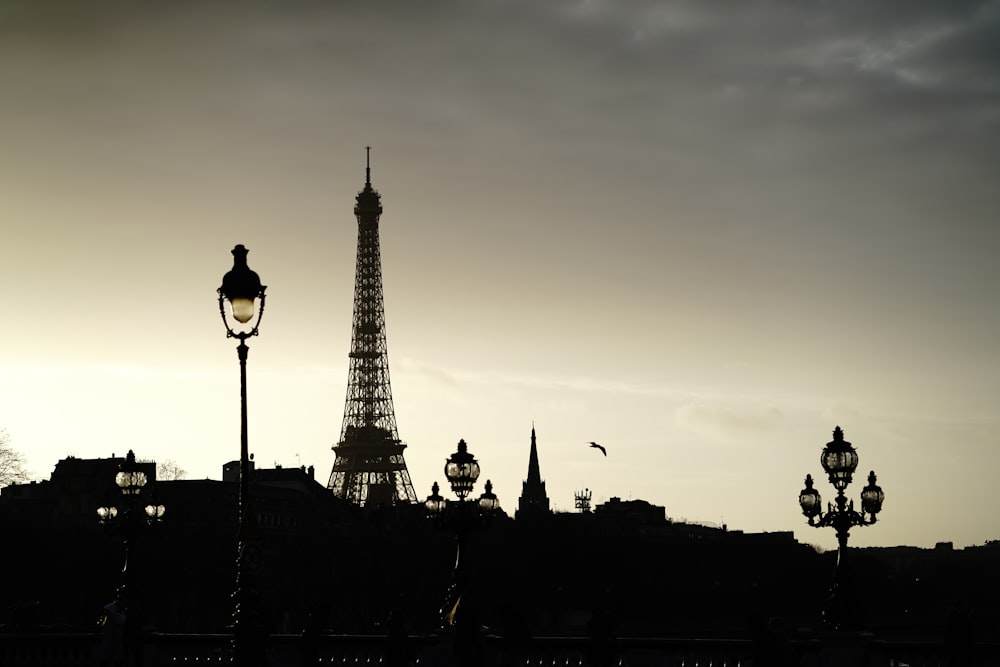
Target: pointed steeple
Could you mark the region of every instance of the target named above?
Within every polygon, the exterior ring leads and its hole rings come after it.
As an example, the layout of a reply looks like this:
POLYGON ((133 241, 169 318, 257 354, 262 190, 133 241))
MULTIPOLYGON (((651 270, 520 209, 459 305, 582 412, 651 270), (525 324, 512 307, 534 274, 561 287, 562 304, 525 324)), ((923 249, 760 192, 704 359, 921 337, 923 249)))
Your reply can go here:
POLYGON ((536 434, 533 423, 531 433, 530 452, 527 479, 524 484, 531 486, 536 486, 542 483, 540 472, 540 468, 538 460, 536 434))
POLYGON ((550 503, 545 490, 545 482, 541 479, 535 428, 532 424, 528 472, 527 478, 522 485, 522 493, 519 499, 518 508, 515 518, 535 517, 550 514, 550 503))

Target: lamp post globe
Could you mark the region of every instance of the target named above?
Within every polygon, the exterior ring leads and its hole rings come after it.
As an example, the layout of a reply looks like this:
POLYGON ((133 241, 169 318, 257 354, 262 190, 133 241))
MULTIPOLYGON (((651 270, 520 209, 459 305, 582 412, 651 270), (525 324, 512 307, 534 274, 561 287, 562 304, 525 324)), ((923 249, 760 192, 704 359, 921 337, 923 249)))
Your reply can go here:
POLYGON ((799 499, 799 503, 803 513, 809 520, 811 525, 816 516, 821 512, 821 497, 818 491, 813 488, 813 479, 808 473, 805 479, 805 488, 800 492, 799 499))
POLYGON ((133 450, 129 450, 125 460, 115 478, 115 483, 120 489, 123 495, 130 496, 139 494, 148 481, 145 472, 139 469, 133 450))
POLYGON ((842 430, 838 425, 833 432, 833 440, 827 443, 823 450, 821 457, 821 464, 828 476, 829 480, 839 492, 845 489, 851 482, 858 463, 858 455, 852 444, 844 440, 844 435, 842 430))
POLYGON ((493 486, 490 480, 486 480, 484 493, 479 497, 478 502, 479 509, 481 513, 487 516, 491 515, 499 510, 499 501, 497 497, 493 492, 493 486))
POLYGON ((237 244, 232 251, 234 262, 233 268, 224 275, 219 289, 220 301, 224 299, 229 302, 232 316, 239 323, 246 324, 253 318, 255 311, 254 301, 259 297, 263 300, 265 287, 261 283, 258 274, 249 268, 247 261, 248 249, 241 244, 237 244))
POLYGON ((868 484, 863 489, 861 493, 862 505, 862 511, 870 515, 872 524, 876 521, 876 516, 881 510, 884 499, 884 493, 881 488, 876 483, 877 480, 874 471, 870 471, 868 479, 868 484))
POLYGON ((165 506, 162 504, 156 504, 155 502, 145 506, 144 510, 149 521, 153 522, 157 522, 161 521, 165 513, 165 506))
POLYGON ((114 520, 118 514, 118 509, 114 506, 101 506, 96 509, 100 523, 106 524, 114 520))
POLYGON ((446 506, 446 500, 439 494, 440 488, 436 480, 432 486, 432 494, 428 496, 424 503, 427 515, 432 518, 439 518, 443 513, 446 506))
POLYGON ((458 442, 457 450, 447 459, 444 471, 445 475, 448 480, 455 495, 459 497, 460 501, 464 501, 471 492, 480 474, 480 467, 474 456, 468 452, 467 443, 462 439, 458 442))

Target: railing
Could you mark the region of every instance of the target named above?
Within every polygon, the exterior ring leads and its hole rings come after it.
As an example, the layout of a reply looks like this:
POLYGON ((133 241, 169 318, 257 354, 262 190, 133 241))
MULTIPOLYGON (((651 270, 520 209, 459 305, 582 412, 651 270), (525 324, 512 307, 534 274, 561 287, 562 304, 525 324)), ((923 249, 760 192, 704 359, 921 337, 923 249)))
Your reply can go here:
MULTIPOLYGON (((829 637, 785 642, 780 664, 798 667, 948 667, 955 664, 940 642, 884 641, 868 637, 840 638, 829 637)), ((625 667, 754 667, 753 645, 749 640, 731 639, 624 638, 615 641, 615 664, 625 667)), ((100 662, 100 638, 94 633, 26 633, 22 634, 0 634, 0 664, 4 667, 92 667, 100 662)), ((539 637, 512 648, 501 637, 483 637, 477 667, 587 667, 590 663, 590 643, 586 637, 539 637)), ((151 633, 142 638, 143 667, 181 667, 231 665, 230 635, 204 635, 151 633)), ((386 665, 386 638, 379 635, 331 635, 315 638, 316 665, 333 666, 376 667, 386 665)), ((416 666, 425 667, 454 664, 452 639, 447 636, 409 636, 407 643, 416 666)), ((267 664, 272 667, 297 667, 302 664, 303 639, 295 635, 272 635, 267 642, 267 664)), ((970 667, 1000 667, 1000 642, 978 643, 971 652, 970 667)))

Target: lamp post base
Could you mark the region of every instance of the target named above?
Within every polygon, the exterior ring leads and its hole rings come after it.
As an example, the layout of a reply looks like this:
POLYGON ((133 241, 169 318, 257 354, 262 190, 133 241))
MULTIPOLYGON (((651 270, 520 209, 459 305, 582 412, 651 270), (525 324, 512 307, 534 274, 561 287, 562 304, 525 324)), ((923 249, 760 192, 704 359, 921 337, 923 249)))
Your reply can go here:
POLYGON ((869 664, 868 659, 869 647, 873 639, 873 634, 862 632, 830 632, 820 635, 819 667, 865 667, 869 664))
POLYGON ((236 602, 232 625, 233 639, 233 663, 238 667, 266 667, 265 650, 266 631, 261 621, 258 595, 247 575, 240 572, 237 584, 237 589, 233 596, 236 602))
POLYGON ((823 613, 824 624, 829 631, 840 632, 857 632, 861 630, 862 624, 852 592, 851 587, 835 581, 830 590, 830 598, 827 609, 823 613))

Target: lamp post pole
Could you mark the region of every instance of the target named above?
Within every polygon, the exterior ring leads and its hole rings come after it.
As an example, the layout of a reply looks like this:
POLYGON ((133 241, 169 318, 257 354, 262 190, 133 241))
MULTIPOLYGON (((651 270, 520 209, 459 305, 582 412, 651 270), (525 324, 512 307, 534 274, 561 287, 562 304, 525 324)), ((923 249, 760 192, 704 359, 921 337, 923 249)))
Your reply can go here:
POLYGON ((239 492, 238 500, 239 504, 238 519, 241 530, 248 512, 249 496, 249 465, 247 387, 247 362, 249 349, 245 341, 245 337, 240 337, 237 349, 240 366, 241 428, 239 492))
POLYGON ((800 507, 810 526, 819 527, 834 527, 838 542, 838 551, 829 609, 825 615, 826 624, 833 630, 855 629, 857 621, 852 610, 853 587, 847 559, 848 539, 851 528, 875 524, 884 500, 884 493, 878 485, 875 473, 871 471, 868 477, 868 483, 861 491, 861 512, 855 511, 853 500, 848 500, 844 491, 851 482, 859 461, 858 455, 852 444, 844 439, 842 430, 838 425, 833 432, 833 440, 824 447, 821 457, 821 462, 830 482, 837 489, 836 504, 828 503, 827 511, 823 513, 821 496, 813 487, 813 478, 807 474, 804 487, 799 496, 800 507))
POLYGON ((227 338, 239 339, 237 350, 240 366, 241 432, 236 575, 236 587, 233 595, 235 602, 232 626, 234 661, 239 667, 264 665, 263 644, 255 591, 253 587, 253 573, 260 569, 261 553, 259 542, 259 528, 251 507, 249 488, 250 471, 249 467, 246 368, 248 353, 247 338, 257 335, 264 308, 266 286, 262 285, 259 276, 247 266, 248 250, 241 244, 232 249, 234 260, 233 268, 224 275, 221 286, 218 290, 220 314, 227 331, 227 338), (231 318, 238 324, 231 326, 226 311, 228 301, 231 318), (259 309, 255 309, 254 301, 260 299, 259 309))

